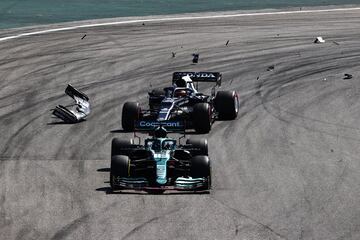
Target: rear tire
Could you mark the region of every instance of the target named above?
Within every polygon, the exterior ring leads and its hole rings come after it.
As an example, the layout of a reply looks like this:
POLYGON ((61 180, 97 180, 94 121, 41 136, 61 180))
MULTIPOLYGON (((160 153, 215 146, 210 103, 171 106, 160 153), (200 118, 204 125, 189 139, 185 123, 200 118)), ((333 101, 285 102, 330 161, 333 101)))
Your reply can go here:
POLYGON ((165 92, 163 88, 156 88, 158 89, 154 89, 150 92, 149 93, 149 104, 150 110, 155 110, 160 107, 161 102, 165 97, 165 92))
POLYGON ((126 149, 132 146, 133 144, 133 139, 125 139, 113 138, 111 148, 111 155, 112 157, 116 155, 126 155, 124 151, 124 149, 126 149))
POLYGON ((156 88, 158 89, 153 89, 151 92, 151 94, 155 97, 163 97, 165 96, 165 92, 163 88, 156 88))
POLYGON ((195 148, 198 148, 199 150, 198 154, 196 155, 208 155, 208 143, 207 139, 187 139, 186 144, 190 144, 191 145, 195 148))
POLYGON ((140 116, 141 109, 139 103, 135 102, 126 102, 123 107, 122 114, 122 126, 125 131, 133 131, 134 129, 134 127, 135 121, 139 120, 140 116))
POLYGON ((211 129, 212 120, 211 117, 211 108, 209 104, 207 103, 198 103, 194 105, 193 112, 193 120, 194 128, 196 132, 202 134, 209 133, 209 132, 211 129))
POLYGON ((206 187, 207 190, 211 188, 211 167, 210 160, 208 156, 204 156, 198 155, 199 156, 194 156, 191 161, 191 176, 194 178, 207 178, 208 182, 207 186, 206 187))
POLYGON ((215 98, 215 108, 216 110, 219 114, 219 118, 223 120, 232 120, 236 118, 238 114, 239 108, 239 100, 236 91, 218 91, 215 98))
POLYGON ((115 186, 114 185, 114 177, 129 177, 130 165, 130 158, 129 160, 128 156, 120 155, 116 155, 111 158, 110 177, 110 184, 112 189, 115 190, 120 188, 115 186))

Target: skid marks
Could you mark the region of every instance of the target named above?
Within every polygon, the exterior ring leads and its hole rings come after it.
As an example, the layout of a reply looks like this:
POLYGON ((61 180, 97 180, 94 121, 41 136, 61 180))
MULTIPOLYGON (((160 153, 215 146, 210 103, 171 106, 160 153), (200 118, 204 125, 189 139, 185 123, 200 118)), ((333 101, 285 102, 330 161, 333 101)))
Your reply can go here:
POLYGON ((131 237, 140 231, 144 228, 146 227, 146 225, 150 224, 168 216, 183 210, 186 207, 175 209, 173 210, 156 217, 154 217, 135 227, 124 236, 120 239, 123 240, 130 239, 131 237))
MULTIPOLYGON (((240 224, 239 224, 235 224, 235 232, 234 230, 235 235, 237 235, 241 234, 240 236, 244 236, 244 232, 245 234, 256 235, 262 239, 289 239, 271 227, 271 224, 267 224, 263 223, 236 209, 224 203, 220 200, 215 197, 209 197, 211 201, 213 201, 230 211, 234 213, 235 213, 240 220, 240 224), (258 229, 259 227, 266 231, 263 233, 258 229), (240 219, 242 218, 246 220, 245 221, 240 219), (255 224, 255 227, 250 226, 255 224)), ((238 222, 234 220, 235 222, 236 223, 238 222)))

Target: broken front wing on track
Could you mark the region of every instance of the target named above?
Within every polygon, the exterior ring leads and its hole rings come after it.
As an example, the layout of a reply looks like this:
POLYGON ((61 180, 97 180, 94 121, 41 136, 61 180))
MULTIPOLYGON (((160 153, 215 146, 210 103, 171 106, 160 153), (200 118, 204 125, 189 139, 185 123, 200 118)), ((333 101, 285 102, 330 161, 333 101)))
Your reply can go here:
POLYGON ((73 123, 81 121, 85 119, 90 113, 90 108, 89 99, 87 95, 74 88, 74 87, 69 84, 66 89, 65 92, 67 95, 74 99, 75 103, 71 105, 67 106, 58 105, 53 111, 52 114, 65 122, 69 123, 73 123))

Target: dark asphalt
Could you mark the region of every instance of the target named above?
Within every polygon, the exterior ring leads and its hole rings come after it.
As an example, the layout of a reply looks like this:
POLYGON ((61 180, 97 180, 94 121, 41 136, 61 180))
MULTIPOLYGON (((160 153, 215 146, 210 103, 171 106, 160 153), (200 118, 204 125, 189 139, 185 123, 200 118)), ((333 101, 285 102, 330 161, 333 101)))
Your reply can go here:
MULTIPOLYGON (((347 12, 317 13, 289 15, 252 16, 220 19, 194 20, 98 27, 45 34, 0 42, 0 225, 1 239, 253 239, 360 239, 360 98, 360 10, 347 12), (223 72, 223 90, 238 90, 242 106, 237 121, 216 122, 208 137, 213 168, 213 191, 209 194, 171 194, 159 195, 137 194, 107 194, 109 188, 110 142, 113 137, 129 138, 131 134, 121 132, 121 111, 123 102, 136 100, 145 105, 150 85, 164 87, 170 84, 172 71, 195 71, 206 70, 223 72), (86 93, 91 99, 92 113, 87 121, 74 125, 62 124, 51 117, 50 108, 70 101, 63 92, 68 82, 86 93), (200 63, 192 65, 192 55, 195 51, 200 53, 200 63), (321 36, 327 41, 323 44, 312 44, 316 36, 321 36), (345 73, 353 74, 353 79, 342 79, 345 73)), ((209 86, 203 86, 203 91, 210 91, 209 86)))

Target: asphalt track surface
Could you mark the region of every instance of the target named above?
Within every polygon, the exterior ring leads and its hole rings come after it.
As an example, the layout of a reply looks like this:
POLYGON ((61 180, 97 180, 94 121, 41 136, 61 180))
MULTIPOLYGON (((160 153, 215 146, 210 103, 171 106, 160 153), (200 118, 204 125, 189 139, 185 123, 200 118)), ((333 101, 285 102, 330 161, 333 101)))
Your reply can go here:
MULTIPOLYGON (((360 10, 346 12, 314 13, 189 20, 168 22, 152 22, 88 28, 24 37, 0 43, 0 133, 0 239, 327 239, 360 239, 360 147, 360 77, 360 10), (240 114, 235 121, 216 122, 208 135, 190 137, 208 137, 213 168, 213 189, 210 194, 176 194, 152 195, 139 193, 109 194, 110 141, 114 137, 130 138, 131 134, 122 132, 120 123, 122 104, 126 101, 139 101, 145 106, 149 85, 164 87, 169 85, 172 71, 207 70, 223 72, 223 90, 237 90, 241 100, 240 114), (69 82, 88 94, 91 99, 92 113, 87 121, 72 125, 62 123, 51 117, 50 109, 57 105, 70 102, 63 92, 69 82), (192 52, 200 52, 200 63, 191 65, 192 52), (315 36, 324 36, 325 44, 312 44, 315 36), (353 79, 342 79, 345 73, 353 74, 353 79), (172 59, 171 52, 176 52, 176 57, 172 59), (266 71, 273 64, 274 70, 266 71)), ((202 86, 204 91, 210 91, 209 86, 202 86)))

